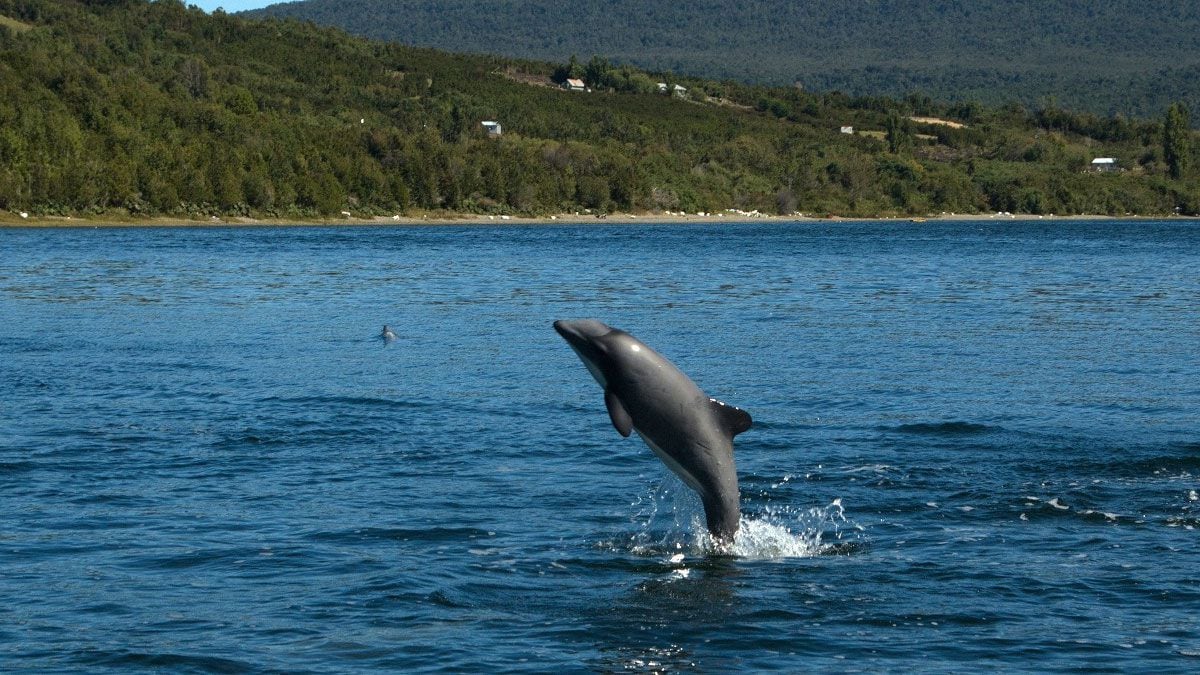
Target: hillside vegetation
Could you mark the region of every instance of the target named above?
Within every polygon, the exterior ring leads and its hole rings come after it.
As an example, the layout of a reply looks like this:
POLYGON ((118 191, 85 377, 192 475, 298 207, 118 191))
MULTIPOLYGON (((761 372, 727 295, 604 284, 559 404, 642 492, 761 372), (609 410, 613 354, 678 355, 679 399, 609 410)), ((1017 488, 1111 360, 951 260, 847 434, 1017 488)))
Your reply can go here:
POLYGON ((532 215, 582 211, 716 211, 731 209, 864 216, 993 211, 1070 214, 1163 214, 1200 211, 1195 139, 1182 106, 1161 121, 1141 122, 1039 109, 936 103, 926 98, 859 98, 682 78, 665 78, 688 89, 683 97, 658 94, 659 77, 596 59, 584 64, 522 62, 495 57, 457 55, 354 38, 338 30, 290 20, 253 21, 219 12, 211 16, 175 0, 0 0, 0 16, 30 27, 20 31, 0 27, 0 211, 42 214, 247 215, 296 218, 347 211, 360 215, 434 211, 532 215), (549 84, 556 70, 588 77, 592 92, 567 92, 549 84), (1117 156, 1124 171, 1103 176, 1084 171, 1094 156, 1117 156), (502 122, 504 135, 490 139, 480 125, 485 119, 502 122), (849 124, 859 133, 838 132, 849 124))
POLYGON ((685 3, 663 0, 310 0, 272 5, 258 15, 293 16, 343 28, 363 36, 449 50, 561 61, 574 52, 585 60, 595 54, 644 68, 777 85, 800 83, 809 91, 839 90, 854 95, 903 96, 917 91, 941 100, 1040 105, 1052 100, 1067 109, 1155 118, 1172 102, 1181 100, 1200 111, 1200 4, 1191 0, 895 0, 820 2, 813 0, 696 0, 685 3))

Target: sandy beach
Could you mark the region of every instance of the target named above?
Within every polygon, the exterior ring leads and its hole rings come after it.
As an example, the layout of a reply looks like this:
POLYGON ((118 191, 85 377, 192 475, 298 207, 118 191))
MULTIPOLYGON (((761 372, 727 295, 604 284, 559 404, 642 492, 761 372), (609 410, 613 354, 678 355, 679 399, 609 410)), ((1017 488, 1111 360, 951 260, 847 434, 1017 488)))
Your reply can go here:
POLYGON ((546 216, 523 216, 460 214, 440 212, 420 215, 366 216, 361 217, 340 215, 333 218, 298 219, 241 217, 192 219, 166 216, 136 217, 123 214, 111 214, 82 217, 22 215, 18 213, 0 213, 0 227, 152 227, 371 226, 505 225, 524 226, 563 224, 579 225, 647 222, 652 223, 719 223, 836 221, 921 222, 980 220, 1012 221, 1180 219, 1193 221, 1198 218, 1178 215, 1162 216, 1131 215, 1119 216, 1078 214, 1074 215, 1047 215, 1000 213, 958 214, 941 214, 921 216, 848 217, 844 216, 779 215, 732 211, 719 213, 685 214, 674 212, 623 213, 600 215, 569 213, 546 216))

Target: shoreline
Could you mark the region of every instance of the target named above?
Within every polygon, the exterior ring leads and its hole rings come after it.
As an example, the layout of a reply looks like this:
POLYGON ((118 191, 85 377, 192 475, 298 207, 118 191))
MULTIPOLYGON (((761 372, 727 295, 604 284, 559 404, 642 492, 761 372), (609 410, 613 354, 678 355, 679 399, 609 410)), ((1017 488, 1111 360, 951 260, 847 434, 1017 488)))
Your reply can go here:
POLYGON ((281 218, 259 218, 247 217, 195 219, 161 216, 137 218, 124 215, 79 217, 67 216, 23 216, 10 213, 0 214, 0 229, 21 228, 53 228, 226 227, 348 227, 393 226, 399 227, 468 225, 479 226, 582 225, 624 223, 679 224, 738 224, 762 222, 899 222, 1022 221, 1168 220, 1199 221, 1199 216, 1167 215, 1158 216, 1136 215, 1119 216, 1101 215, 1047 215, 1002 213, 982 214, 943 214, 920 216, 849 217, 843 216, 776 215, 745 213, 679 214, 680 213, 616 213, 599 216, 583 214, 561 214, 549 216, 492 216, 476 214, 455 214, 439 213, 427 215, 347 217, 301 220, 281 218))

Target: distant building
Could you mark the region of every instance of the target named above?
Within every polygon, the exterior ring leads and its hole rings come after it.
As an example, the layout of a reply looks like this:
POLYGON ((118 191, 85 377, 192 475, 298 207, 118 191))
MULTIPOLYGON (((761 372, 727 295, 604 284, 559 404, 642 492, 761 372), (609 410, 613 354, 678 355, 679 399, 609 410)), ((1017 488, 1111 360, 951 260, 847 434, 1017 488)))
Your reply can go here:
POLYGON ((586 91, 586 85, 582 80, 574 78, 568 78, 563 85, 563 88, 572 91, 586 91))
POLYGON ((1099 157, 1092 160, 1090 167, 1092 171, 1102 173, 1119 171, 1119 167, 1116 159, 1109 157, 1099 157))
POLYGON ((489 137, 499 137, 502 133, 502 128, 500 123, 496 121, 482 121, 481 125, 489 137))
POLYGON ((677 97, 686 97, 687 93, 687 88, 677 84, 673 85, 663 82, 658 82, 656 85, 658 93, 666 95, 673 95, 677 97))
POLYGON ((840 133, 844 134, 853 135, 854 133, 854 126, 840 126, 840 133))

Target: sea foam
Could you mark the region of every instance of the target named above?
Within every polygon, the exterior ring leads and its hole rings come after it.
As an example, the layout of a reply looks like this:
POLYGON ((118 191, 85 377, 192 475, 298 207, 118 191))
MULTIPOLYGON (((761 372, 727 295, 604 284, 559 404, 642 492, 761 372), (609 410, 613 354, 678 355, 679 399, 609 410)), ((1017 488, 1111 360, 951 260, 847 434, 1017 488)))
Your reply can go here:
POLYGON ((724 555, 740 558, 764 560, 809 557, 834 554, 852 547, 862 536, 864 528, 848 520, 840 497, 823 507, 766 506, 755 511, 743 508, 738 532, 732 545, 714 540, 705 527, 699 498, 679 481, 672 477, 656 487, 648 496, 634 503, 642 508, 634 518, 640 529, 629 540, 629 549, 640 555, 661 556, 672 564, 679 564, 681 555, 695 556, 724 555))

